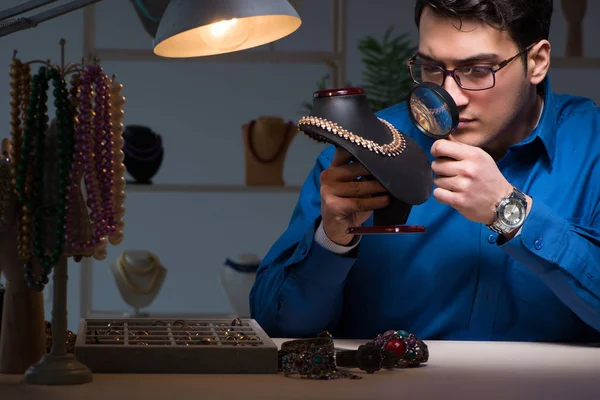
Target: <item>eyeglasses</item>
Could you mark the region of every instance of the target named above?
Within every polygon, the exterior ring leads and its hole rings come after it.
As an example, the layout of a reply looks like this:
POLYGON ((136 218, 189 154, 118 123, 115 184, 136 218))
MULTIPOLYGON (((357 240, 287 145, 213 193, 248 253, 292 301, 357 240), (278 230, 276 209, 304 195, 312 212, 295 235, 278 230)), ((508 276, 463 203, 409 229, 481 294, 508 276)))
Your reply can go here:
POLYGON ((409 59, 407 63, 413 81, 418 84, 425 82, 430 82, 442 86, 444 85, 446 77, 451 76, 462 89, 466 90, 477 91, 490 89, 494 87, 496 82, 495 74, 515 59, 523 54, 528 52, 535 44, 535 42, 522 51, 510 58, 505 60, 498 64, 493 66, 470 66, 458 67, 452 70, 448 70, 438 65, 418 62, 416 54, 409 59))

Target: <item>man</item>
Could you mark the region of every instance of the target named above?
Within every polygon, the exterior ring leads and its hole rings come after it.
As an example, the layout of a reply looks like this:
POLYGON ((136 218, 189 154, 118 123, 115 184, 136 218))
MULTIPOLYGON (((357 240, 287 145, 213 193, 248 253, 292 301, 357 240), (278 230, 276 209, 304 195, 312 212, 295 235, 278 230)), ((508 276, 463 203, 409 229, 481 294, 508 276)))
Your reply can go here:
POLYGON ((252 315, 273 337, 309 337, 327 329, 338 337, 369 339, 387 330, 406 330, 425 340, 599 341, 600 333, 600 111, 591 100, 553 93, 547 75, 550 64, 549 30, 553 0, 417 0, 415 17, 420 36, 417 55, 410 61, 414 80, 438 82, 452 95, 460 110, 460 125, 449 139, 434 141, 417 132, 409 120, 405 104, 399 104, 376 114, 415 139, 430 157, 434 178, 434 193, 425 203, 413 207, 407 224, 427 226, 427 234, 352 237, 345 232, 349 226, 372 223, 372 210, 388 205, 388 196, 364 196, 383 192, 383 187, 374 181, 355 179, 369 174, 358 162, 349 164, 350 154, 331 146, 322 152, 305 184, 288 228, 263 260, 250 296, 252 315), (514 211, 525 211, 520 222, 514 211))

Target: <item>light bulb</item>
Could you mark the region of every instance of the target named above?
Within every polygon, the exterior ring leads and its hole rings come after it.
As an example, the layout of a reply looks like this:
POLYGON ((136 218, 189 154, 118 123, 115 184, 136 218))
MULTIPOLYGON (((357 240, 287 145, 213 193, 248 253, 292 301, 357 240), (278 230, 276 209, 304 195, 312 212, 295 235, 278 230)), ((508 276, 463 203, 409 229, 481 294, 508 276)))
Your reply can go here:
POLYGON ((235 19, 223 20, 212 24, 201 29, 200 34, 202 38, 208 46, 216 49, 229 51, 237 49, 244 44, 250 35, 251 29, 251 23, 246 19, 235 19))

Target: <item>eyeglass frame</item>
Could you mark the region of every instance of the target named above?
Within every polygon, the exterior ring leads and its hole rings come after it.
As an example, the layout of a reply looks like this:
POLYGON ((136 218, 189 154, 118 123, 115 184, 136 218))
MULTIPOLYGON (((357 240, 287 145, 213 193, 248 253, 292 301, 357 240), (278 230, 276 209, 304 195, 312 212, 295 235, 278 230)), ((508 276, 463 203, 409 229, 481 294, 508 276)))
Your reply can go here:
MULTIPOLYGON (((493 66, 479 65, 475 65, 468 67, 458 67, 451 70, 448 70, 436 64, 418 64, 421 65, 425 65, 437 68, 441 70, 443 74, 443 78, 440 86, 444 85, 447 76, 451 76, 461 89, 471 91, 480 91, 492 89, 495 86, 496 82, 495 74, 508 65, 515 59, 528 52, 531 48, 537 44, 537 41, 515 55, 493 66), (464 68, 483 68, 491 70, 493 81, 492 86, 481 89, 472 89, 463 87, 461 83, 456 79, 455 70, 464 68)), ((411 58, 407 60, 406 65, 409 70, 410 76, 414 83, 419 84, 423 82, 417 82, 413 75, 412 66, 418 55, 415 53, 411 58)))

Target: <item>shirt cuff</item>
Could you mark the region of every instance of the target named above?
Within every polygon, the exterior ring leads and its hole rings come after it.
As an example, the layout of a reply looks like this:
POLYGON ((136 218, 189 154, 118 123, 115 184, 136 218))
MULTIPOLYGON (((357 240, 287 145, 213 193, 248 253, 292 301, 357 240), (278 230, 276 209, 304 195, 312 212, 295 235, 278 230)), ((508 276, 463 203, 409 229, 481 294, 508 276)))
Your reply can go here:
POLYGON ((315 242, 333 253, 340 255, 344 255, 350 252, 357 246, 360 241, 360 236, 356 235, 349 244, 350 245, 344 246, 340 245, 332 241, 326 234, 323 227, 323 222, 321 221, 315 233, 315 237, 314 238, 315 242))
POLYGON ((535 202, 527 218, 521 228, 520 234, 509 241, 497 241, 498 245, 505 248, 511 253, 524 251, 533 254, 535 254, 551 263, 557 263, 561 262, 565 252, 565 244, 569 229, 569 224, 566 219, 559 215, 543 203, 535 202))

